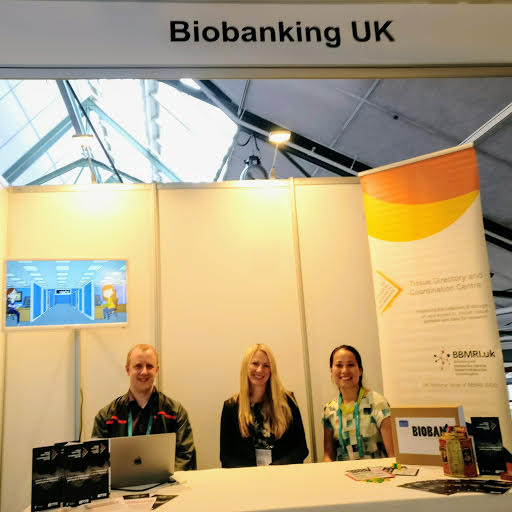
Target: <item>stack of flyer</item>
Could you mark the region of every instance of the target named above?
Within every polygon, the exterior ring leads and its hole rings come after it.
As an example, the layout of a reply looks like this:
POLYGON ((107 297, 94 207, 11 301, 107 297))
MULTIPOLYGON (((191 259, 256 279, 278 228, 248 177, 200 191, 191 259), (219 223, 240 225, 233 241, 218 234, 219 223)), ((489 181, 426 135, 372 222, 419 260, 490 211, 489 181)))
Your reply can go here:
POLYGON ((60 443, 53 446, 34 448, 32 462, 32 487, 31 508, 33 512, 42 510, 58 508, 62 505, 72 507, 90 502, 96 499, 109 497, 109 478, 110 456, 108 440, 93 440, 82 443, 60 443))

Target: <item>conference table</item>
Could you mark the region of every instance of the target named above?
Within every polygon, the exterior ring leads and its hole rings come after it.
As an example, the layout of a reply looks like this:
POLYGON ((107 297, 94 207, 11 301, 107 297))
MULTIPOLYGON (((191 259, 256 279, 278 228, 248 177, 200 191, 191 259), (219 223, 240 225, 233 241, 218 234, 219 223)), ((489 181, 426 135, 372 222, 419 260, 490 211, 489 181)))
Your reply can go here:
POLYGON ((351 512, 374 511, 382 512, 465 511, 512 512, 512 494, 498 495, 467 493, 445 496, 423 491, 402 488, 397 486, 407 482, 445 478, 441 467, 429 466, 421 467, 416 477, 398 476, 382 483, 362 482, 353 480, 344 474, 349 469, 392 465, 395 459, 357 461, 229 469, 216 469, 175 473, 175 477, 179 484, 163 486, 151 493, 168 494, 178 494, 177 498, 158 508, 159 512, 183 512, 200 511, 223 512, 320 511, 331 512, 336 511, 351 512))
MULTIPOLYGON (((355 481, 345 475, 346 470, 366 467, 391 466, 395 459, 387 459, 230 469, 214 469, 174 473, 178 484, 165 484, 151 490, 150 494, 172 494, 178 496, 155 510, 159 512, 269 512, 278 511, 295 512, 364 512, 368 511, 383 512, 460 512, 465 511, 512 512, 512 491, 502 495, 471 493, 460 493, 447 496, 399 487, 402 483, 445 478, 441 467, 429 466, 419 466, 419 474, 413 477, 401 476, 379 483, 355 481)), ((110 497, 115 498, 128 493, 114 490, 110 497)))

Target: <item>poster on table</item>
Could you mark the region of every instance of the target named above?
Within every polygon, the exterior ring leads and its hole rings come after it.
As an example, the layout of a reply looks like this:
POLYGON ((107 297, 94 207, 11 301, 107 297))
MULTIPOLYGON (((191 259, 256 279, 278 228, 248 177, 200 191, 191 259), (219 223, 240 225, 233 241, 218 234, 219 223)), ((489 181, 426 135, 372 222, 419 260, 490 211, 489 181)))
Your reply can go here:
POLYGON ((472 145, 466 145, 360 173, 367 224, 374 283, 382 363, 384 391, 391 405, 444 405, 463 404, 466 419, 484 416, 498 417, 505 447, 512 450, 512 430, 500 343, 496 320, 483 226, 476 154, 472 145))

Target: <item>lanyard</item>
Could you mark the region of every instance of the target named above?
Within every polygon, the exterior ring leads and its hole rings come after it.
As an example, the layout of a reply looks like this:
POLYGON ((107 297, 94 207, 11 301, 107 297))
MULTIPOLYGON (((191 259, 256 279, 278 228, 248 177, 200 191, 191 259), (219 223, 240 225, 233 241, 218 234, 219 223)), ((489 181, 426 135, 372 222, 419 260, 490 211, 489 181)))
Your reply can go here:
MULTIPOLYGON (((362 388, 360 387, 357 400, 354 407, 354 416, 356 431, 356 436, 359 456, 362 458, 364 455, 364 453, 360 431, 359 404, 362 398, 364 393, 362 388)), ((342 424, 342 413, 341 409, 342 401, 342 395, 340 391, 338 402, 338 406, 337 410, 339 429, 339 442, 344 460, 348 460, 348 454, 343 437, 342 424)))
MULTIPOLYGON (((128 436, 132 436, 133 429, 132 422, 132 412, 130 409, 128 419, 128 436)), ((151 431, 153 419, 153 415, 151 414, 150 413, 146 435, 149 435, 151 431)))

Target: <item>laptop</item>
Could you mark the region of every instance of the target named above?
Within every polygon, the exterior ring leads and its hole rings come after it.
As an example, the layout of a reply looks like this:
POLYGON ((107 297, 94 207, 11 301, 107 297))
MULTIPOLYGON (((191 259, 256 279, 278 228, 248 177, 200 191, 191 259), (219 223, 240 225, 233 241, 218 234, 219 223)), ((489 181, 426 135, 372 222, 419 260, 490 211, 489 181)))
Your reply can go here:
POLYGON ((153 483, 166 483, 174 472, 176 433, 145 435, 129 437, 118 437, 110 439, 111 488, 116 489, 153 483))

